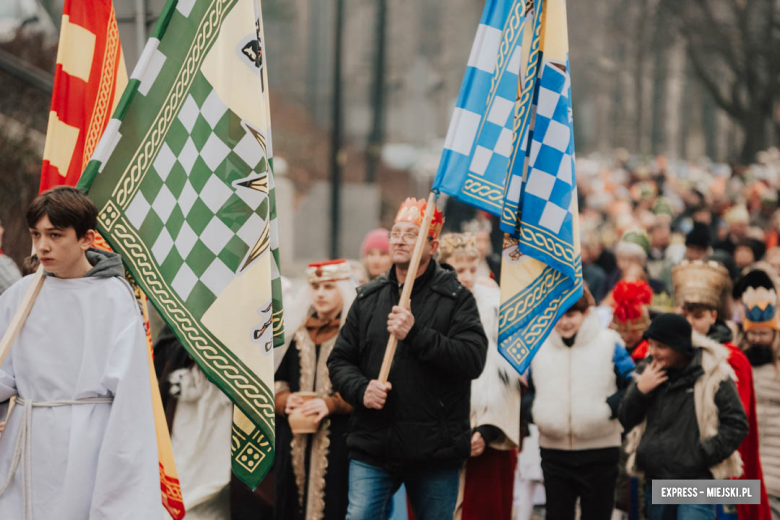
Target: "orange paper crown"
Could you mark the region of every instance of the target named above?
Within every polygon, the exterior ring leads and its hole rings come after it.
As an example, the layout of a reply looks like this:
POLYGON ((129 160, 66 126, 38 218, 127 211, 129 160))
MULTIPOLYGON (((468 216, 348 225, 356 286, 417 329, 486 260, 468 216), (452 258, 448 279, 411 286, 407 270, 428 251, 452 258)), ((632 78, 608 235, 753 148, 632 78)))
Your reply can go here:
MULTIPOLYGON (((401 206, 395 219, 395 223, 402 222, 408 222, 422 227, 425 212, 427 208, 427 203, 422 199, 418 200, 414 198, 407 198, 401 206)), ((429 235, 434 239, 438 239, 444 223, 443 212, 435 208, 429 231, 429 235)))

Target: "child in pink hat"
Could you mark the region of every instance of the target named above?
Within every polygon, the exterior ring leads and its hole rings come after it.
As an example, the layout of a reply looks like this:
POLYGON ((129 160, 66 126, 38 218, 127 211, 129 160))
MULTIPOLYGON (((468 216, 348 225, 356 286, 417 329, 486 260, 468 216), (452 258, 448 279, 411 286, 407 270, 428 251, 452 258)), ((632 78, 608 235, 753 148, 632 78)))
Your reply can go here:
POLYGON ((361 249, 361 257, 369 276, 369 280, 372 280, 390 269, 392 263, 389 253, 389 247, 388 230, 383 228, 379 228, 368 233, 364 239, 361 249))

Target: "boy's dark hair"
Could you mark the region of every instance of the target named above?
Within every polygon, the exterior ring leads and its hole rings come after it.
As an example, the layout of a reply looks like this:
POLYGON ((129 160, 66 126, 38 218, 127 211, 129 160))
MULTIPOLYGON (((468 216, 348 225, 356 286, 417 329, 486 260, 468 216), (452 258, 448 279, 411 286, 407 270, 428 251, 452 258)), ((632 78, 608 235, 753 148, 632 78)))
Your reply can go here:
POLYGON ((687 314, 693 314, 702 311, 709 312, 718 310, 717 308, 707 304, 701 303, 684 303, 682 307, 683 307, 683 312, 687 314))
POLYGON ((595 306, 596 303, 594 298, 589 290, 587 286, 583 286, 583 293, 580 299, 565 312, 579 311, 577 312, 585 313, 590 306, 595 306))
POLYGON ((65 186, 61 186, 46 191, 34 199, 27 211, 26 216, 28 227, 34 228, 41 218, 48 216, 49 220, 54 227, 60 229, 74 228, 78 239, 83 238, 89 230, 95 230, 97 226, 97 209, 93 202, 76 188, 65 186))

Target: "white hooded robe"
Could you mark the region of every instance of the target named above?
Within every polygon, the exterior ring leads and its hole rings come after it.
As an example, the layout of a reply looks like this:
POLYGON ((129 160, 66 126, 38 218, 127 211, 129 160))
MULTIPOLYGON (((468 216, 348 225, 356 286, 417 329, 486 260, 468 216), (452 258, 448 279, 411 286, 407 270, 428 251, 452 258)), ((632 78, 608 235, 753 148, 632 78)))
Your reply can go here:
MULTIPOLYGON (((39 405, 31 409, 31 451, 25 453, 6 490, 0 497, 0 519, 69 520, 135 520, 160 517, 161 499, 157 445, 152 407, 146 340, 137 304, 125 280, 115 276, 72 279, 47 278, 27 320, 0 371, 0 404, 15 395, 39 405), (114 398, 112 403, 87 403, 52 407, 40 406, 42 402, 69 401, 101 397, 114 398), (22 485, 25 463, 31 487, 32 516, 25 516, 22 485)), ((8 478, 24 417, 24 407, 17 405, 13 410, 0 441, 0 490, 8 478)), ((32 279, 29 275, 0 296, 0 336, 5 332, 32 279)))

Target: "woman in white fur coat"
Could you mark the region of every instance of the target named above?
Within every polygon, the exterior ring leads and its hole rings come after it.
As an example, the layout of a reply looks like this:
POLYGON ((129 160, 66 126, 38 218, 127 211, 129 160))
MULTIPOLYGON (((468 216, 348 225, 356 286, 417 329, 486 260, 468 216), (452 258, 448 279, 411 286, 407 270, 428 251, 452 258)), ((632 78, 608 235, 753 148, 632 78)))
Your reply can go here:
POLYGON ((529 388, 523 399, 523 410, 538 427, 542 466, 547 502, 546 519, 551 520, 574 520, 577 497, 580 501, 582 520, 608 520, 612 514, 618 467, 622 428, 617 419, 619 404, 632 376, 634 365, 617 332, 602 327, 593 308, 594 300, 585 288, 582 298, 563 315, 533 360, 528 378, 529 388))

